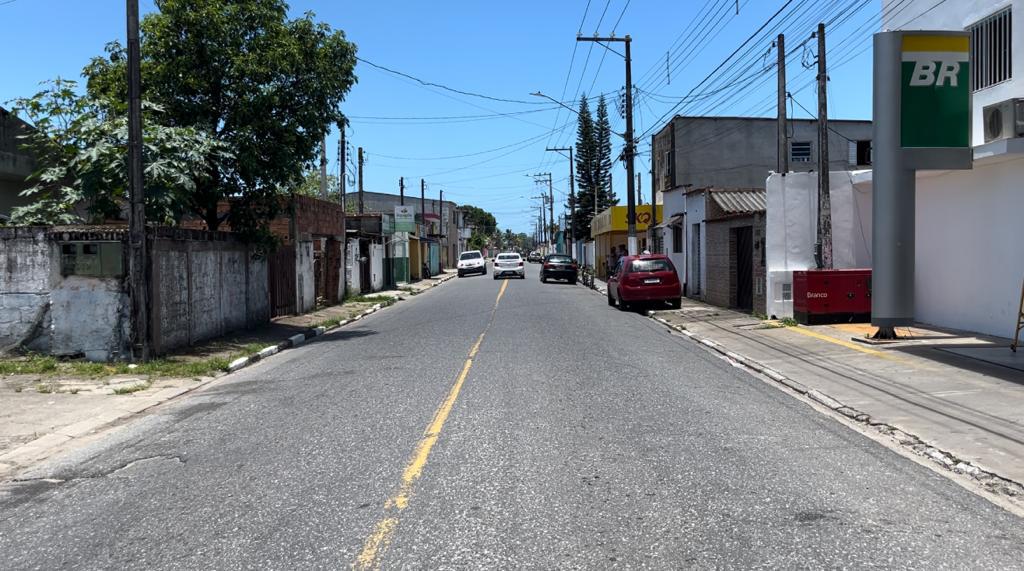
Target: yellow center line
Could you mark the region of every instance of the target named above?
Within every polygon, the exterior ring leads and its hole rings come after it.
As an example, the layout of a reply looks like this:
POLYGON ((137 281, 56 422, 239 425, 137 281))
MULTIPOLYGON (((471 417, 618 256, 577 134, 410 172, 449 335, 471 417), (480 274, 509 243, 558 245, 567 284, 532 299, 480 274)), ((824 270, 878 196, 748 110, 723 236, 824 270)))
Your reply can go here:
POLYGON ((473 359, 478 353, 486 334, 494 320, 498 305, 506 290, 509 282, 504 280, 499 291, 488 323, 471 348, 463 367, 444 400, 438 408, 415 448, 412 456, 404 469, 398 489, 385 503, 385 515, 377 524, 374 530, 366 540, 352 567, 359 570, 380 569, 382 556, 390 543, 399 522, 398 514, 408 506, 415 482, 420 478, 428 460, 431 450, 436 443, 455 404, 472 366, 473 359))

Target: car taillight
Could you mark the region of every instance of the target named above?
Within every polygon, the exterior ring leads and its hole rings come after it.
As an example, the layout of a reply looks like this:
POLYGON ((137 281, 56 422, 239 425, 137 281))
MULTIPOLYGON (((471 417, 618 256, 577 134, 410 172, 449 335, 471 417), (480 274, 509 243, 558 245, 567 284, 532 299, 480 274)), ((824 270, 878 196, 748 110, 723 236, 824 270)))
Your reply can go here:
POLYGON ((543 266, 544 268, 549 269, 553 267, 553 265, 549 263, 545 263, 543 266))
POLYGON ((518 263, 518 266, 523 266, 524 264, 524 263, 521 259, 518 263))

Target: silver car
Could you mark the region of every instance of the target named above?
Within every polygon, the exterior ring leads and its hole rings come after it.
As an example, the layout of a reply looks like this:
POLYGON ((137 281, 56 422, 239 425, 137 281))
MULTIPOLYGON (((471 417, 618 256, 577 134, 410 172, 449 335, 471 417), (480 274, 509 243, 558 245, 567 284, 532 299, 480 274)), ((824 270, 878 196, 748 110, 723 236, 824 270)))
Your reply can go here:
POLYGON ((497 280, 500 277, 505 277, 510 276, 525 279, 525 273, 524 262, 519 253, 500 253, 496 258, 493 264, 493 279, 497 280))

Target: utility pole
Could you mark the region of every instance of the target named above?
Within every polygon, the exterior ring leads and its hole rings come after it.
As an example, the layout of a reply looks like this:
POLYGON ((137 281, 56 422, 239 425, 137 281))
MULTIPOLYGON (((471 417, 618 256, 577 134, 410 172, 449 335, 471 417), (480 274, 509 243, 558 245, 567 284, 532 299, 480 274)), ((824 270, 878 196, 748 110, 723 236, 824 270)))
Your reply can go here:
POLYGON ((817 257, 818 267, 822 269, 832 269, 833 265, 832 246, 832 227, 831 220, 829 174, 830 168, 827 105, 827 80, 825 29, 824 23, 819 23, 817 32, 818 54, 818 138, 819 142, 818 165, 818 206, 817 257))
POLYGON ((778 140, 777 149, 777 173, 787 173, 789 169, 787 119, 787 93, 785 49, 784 34, 779 34, 776 41, 778 74, 777 133, 778 140))
POLYGON ((631 70, 631 38, 628 34, 622 38, 610 37, 588 37, 578 36, 576 41, 589 41, 601 43, 621 42, 625 44, 624 58, 625 62, 625 113, 626 127, 623 157, 626 164, 627 178, 627 216, 628 254, 633 255, 637 254, 636 217, 636 210, 634 190, 634 155, 633 112, 631 70))
POLYGON ((399 183, 400 191, 400 205, 404 206, 404 193, 405 189, 404 184, 404 177, 400 177, 399 183))
POLYGON ((339 144, 338 151, 339 173, 339 200, 343 207, 343 212, 345 212, 346 178, 347 177, 346 164, 346 151, 345 120, 343 116, 339 124, 339 144))
POLYGON ((425 225, 426 224, 425 211, 425 180, 421 178, 421 223, 425 225))
POLYGON ((560 152, 565 151, 569 151, 569 185, 570 189, 569 198, 571 212, 570 216, 570 220, 566 225, 566 247, 568 252, 571 257, 575 258, 573 247, 575 240, 574 236, 576 219, 575 215, 576 201, 574 190, 574 180, 573 171, 574 167, 573 152, 573 146, 562 148, 545 148, 546 151, 560 152), (571 232, 567 231, 569 226, 571 226, 571 232))
POLYGON ((363 185, 364 157, 363 148, 358 146, 358 158, 357 156, 358 164, 358 210, 359 214, 364 214, 364 189, 363 185))
POLYGON ((322 140, 322 149, 320 167, 320 191, 321 199, 327 200, 328 196, 327 171, 327 138, 325 134, 322 140))
POLYGON ((148 285, 146 277, 146 244, 142 149, 142 127, 139 16, 139 0, 126 0, 128 57, 128 92, 129 112, 128 172, 130 195, 129 226, 129 269, 131 281, 132 321, 132 346, 133 357, 147 362, 149 356, 148 329, 148 285))
MULTIPOLYGON (((438 210, 439 220, 439 230, 444 242, 444 248, 445 256, 447 256, 448 250, 447 233, 445 230, 444 218, 443 189, 439 189, 439 206, 438 210)), ((442 260, 445 258, 442 255, 442 260)))

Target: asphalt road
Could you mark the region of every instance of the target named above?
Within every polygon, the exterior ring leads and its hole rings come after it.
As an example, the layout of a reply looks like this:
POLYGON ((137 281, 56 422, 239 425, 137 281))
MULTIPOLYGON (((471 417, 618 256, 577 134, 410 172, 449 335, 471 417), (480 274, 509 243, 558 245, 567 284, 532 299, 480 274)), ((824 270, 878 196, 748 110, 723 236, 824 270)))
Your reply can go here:
POLYGON ((566 568, 999 568, 1024 568, 1024 521, 833 420, 645 318, 608 308, 603 298, 577 286, 538 283, 535 266, 529 266, 527 280, 495 281, 487 276, 460 279, 235 374, 130 423, 101 441, 25 475, 26 481, 0 486, 0 569, 111 569, 566 568))

